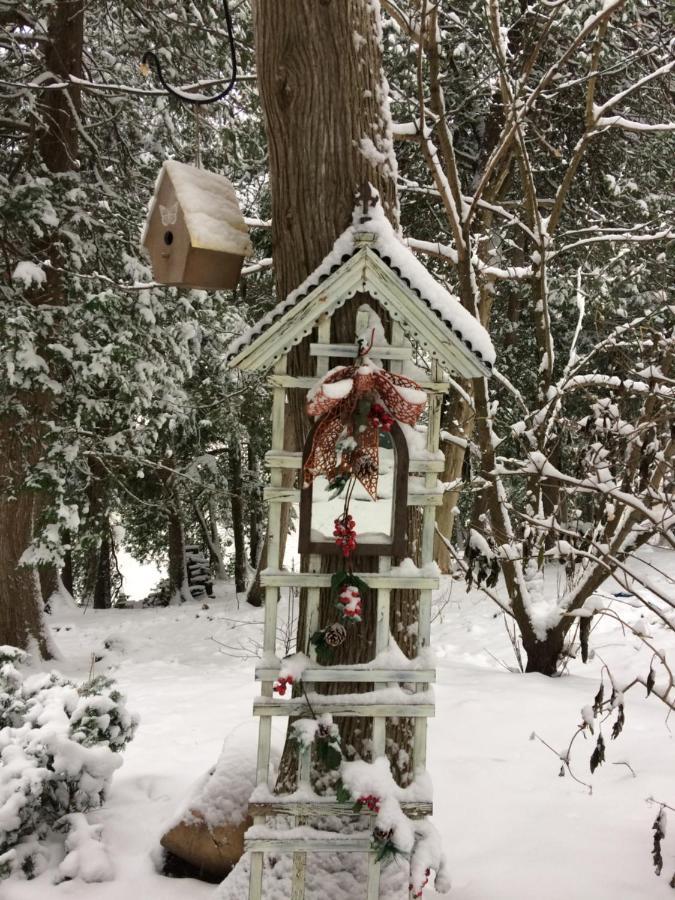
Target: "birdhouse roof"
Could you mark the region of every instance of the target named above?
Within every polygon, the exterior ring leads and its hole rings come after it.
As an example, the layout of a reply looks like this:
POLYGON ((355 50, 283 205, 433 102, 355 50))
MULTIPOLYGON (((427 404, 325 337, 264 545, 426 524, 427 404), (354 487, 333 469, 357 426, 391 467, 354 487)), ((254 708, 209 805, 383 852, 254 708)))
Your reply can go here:
POLYGON ((151 215, 154 211, 159 187, 163 178, 167 177, 172 184, 185 221, 191 244, 195 248, 229 253, 240 256, 250 255, 252 249, 247 227, 238 202, 234 188, 226 177, 173 160, 166 160, 160 172, 153 196, 151 215))
POLYGON ((227 358, 230 367, 253 371, 269 366, 310 333, 322 315, 331 313, 358 292, 367 293, 383 305, 408 336, 413 338, 448 371, 467 377, 490 376, 495 359, 495 352, 488 333, 478 320, 465 309, 458 298, 446 291, 396 234, 378 201, 365 216, 360 208, 355 209, 353 224, 336 240, 332 250, 317 269, 295 290, 230 345, 227 358))

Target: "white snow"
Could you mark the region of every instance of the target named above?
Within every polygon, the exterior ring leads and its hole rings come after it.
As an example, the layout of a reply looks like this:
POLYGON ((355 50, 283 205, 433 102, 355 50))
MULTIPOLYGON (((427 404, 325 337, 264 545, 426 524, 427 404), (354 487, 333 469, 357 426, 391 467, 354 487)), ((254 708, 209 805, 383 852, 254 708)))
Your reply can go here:
MULTIPOLYGON (((252 249, 247 227, 240 209, 233 186, 226 177, 173 160, 166 160, 160 172, 160 179, 165 174, 170 178, 183 214, 193 247, 245 256, 249 255, 252 249)), ((157 202, 154 198, 151 203, 157 202)))
MULTIPOLYGON (((462 584, 446 578, 436 595, 431 650, 437 670, 436 716, 429 721, 428 766, 434 785, 434 822, 446 852, 455 900, 655 900, 673 898, 668 883, 675 869, 675 847, 670 833, 663 842, 664 872, 660 879, 653 874, 651 826, 659 809, 644 802, 649 796, 674 805, 675 758, 664 707, 638 687, 619 696, 626 705, 626 729, 615 742, 605 733, 607 760, 591 777, 587 767, 593 743, 578 738, 570 755, 576 775, 593 784, 593 795, 567 775, 559 778, 560 760, 579 721, 579 709, 593 702, 604 661, 621 689, 637 674, 647 677, 650 656, 639 649, 642 642, 613 621, 595 626, 591 641, 600 653, 586 665, 571 658, 563 678, 513 674, 514 654, 495 605, 474 590, 468 595, 462 584), (528 737, 534 730, 554 748, 555 753, 528 737)), ((112 882, 86 883, 81 879, 53 884, 61 858, 54 849, 47 868, 32 881, 15 878, 0 883, 1 900, 241 900, 247 896, 247 857, 219 887, 189 879, 167 879, 156 872, 158 839, 200 773, 214 766, 224 746, 237 747, 241 764, 254 765, 258 725, 250 711, 259 689, 253 677, 256 645, 262 636, 262 611, 237 604, 233 588, 219 586, 207 612, 195 604, 157 609, 90 611, 61 607, 49 620, 63 659, 58 666, 71 678, 87 677, 93 651, 102 657, 95 670, 113 674, 142 720, 136 737, 125 751, 104 808, 88 815, 89 825, 102 825, 106 850, 115 870, 112 882), (113 633, 122 643, 108 650, 103 643, 113 633)), ((365 859, 330 852, 313 856, 308 871, 309 900, 365 900, 365 859)), ((265 900, 289 900, 292 857, 279 855, 266 883, 265 900)), ((654 564, 666 574, 652 574, 662 588, 673 592, 675 553, 644 547, 645 572, 654 564)), ((408 868, 394 863, 383 870, 382 900, 407 900, 408 868)), ((555 598, 565 579, 563 568, 552 563, 544 583, 544 599, 555 598)), ((654 616, 646 615, 657 646, 675 654, 675 642, 654 616)), ((285 721, 274 719, 272 739, 277 750, 284 744, 285 721)), ((603 585, 604 605, 615 603, 615 582, 603 585)), ((280 635, 289 617, 286 597, 279 605, 280 635)), ((622 616, 637 623, 641 610, 622 605, 622 616)), ((423 900, 440 898, 431 880, 423 900)), ((277 656, 289 652, 280 643, 277 656)))
POLYGON ((451 328, 459 331, 464 339, 470 342, 473 350, 480 353, 483 360, 491 365, 495 363, 496 354, 488 333, 476 318, 463 307, 458 297, 448 292, 431 274, 417 258, 388 220, 379 201, 375 206, 369 209, 367 220, 361 224, 362 208, 359 204, 354 211, 353 222, 338 238, 330 251, 317 269, 271 311, 232 343, 228 350, 228 358, 236 355, 270 325, 279 315, 294 306, 297 300, 319 283, 322 277, 328 274, 334 266, 340 265, 344 256, 351 256, 359 245, 358 238, 360 234, 374 235, 374 239, 370 246, 408 281, 443 319, 451 328))
POLYGON ((16 266, 12 274, 12 281, 22 281, 25 288, 29 288, 33 284, 40 285, 46 282, 46 273, 41 267, 30 261, 21 261, 16 266))

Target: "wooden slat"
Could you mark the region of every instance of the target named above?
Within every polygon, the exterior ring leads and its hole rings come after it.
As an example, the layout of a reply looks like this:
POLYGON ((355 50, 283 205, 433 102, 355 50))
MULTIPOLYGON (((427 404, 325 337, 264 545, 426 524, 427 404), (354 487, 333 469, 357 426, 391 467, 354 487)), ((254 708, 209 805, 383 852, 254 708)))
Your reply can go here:
POLYGON ((261 900, 262 896, 262 884, 264 856, 262 852, 253 852, 251 856, 249 884, 249 891, 248 896, 249 900, 261 900))
POLYGON ((278 853, 303 852, 307 853, 318 852, 353 852, 357 851, 366 852, 371 849, 372 837, 369 831, 363 835, 355 834, 350 835, 332 834, 328 837, 288 838, 284 837, 282 832, 279 837, 259 838, 245 838, 245 850, 252 852, 273 852, 278 853))
MULTIPOLYGON (((372 588, 436 590, 439 586, 439 577, 419 574, 401 574, 394 572, 384 574, 376 573, 363 573, 359 572, 359 576, 372 588)), ((323 588, 330 587, 332 575, 328 573, 295 573, 264 570, 261 574, 261 584, 265 587, 312 587, 323 588)))
POLYGON ((311 717, 313 712, 317 715, 328 713, 340 717, 351 716, 367 718, 388 717, 433 717, 435 713, 434 703, 421 703, 414 701, 416 695, 412 693, 410 702, 386 704, 361 703, 353 701, 346 703, 337 702, 334 697, 319 701, 312 698, 310 709, 304 698, 286 700, 263 697, 255 698, 253 706, 253 714, 260 717, 289 716, 311 717))
MULTIPOLYGON (((303 671, 302 680, 305 684, 334 682, 347 683, 351 682, 358 683, 429 683, 435 681, 436 673, 434 669, 363 669, 346 667, 332 666, 328 667, 307 668, 303 671)), ((256 681, 273 681, 279 678, 282 668, 260 667, 255 670, 256 681)))
POLYGON ((422 506, 435 507, 443 505, 443 494, 434 491, 430 492, 408 493, 407 504, 409 506, 422 506))
MULTIPOLYGON (((268 451, 265 457, 265 461, 267 466, 272 469, 285 469, 300 470, 302 467, 302 453, 298 451, 268 451)), ((444 468, 444 461, 440 459, 425 459, 423 460, 414 458, 409 460, 409 473, 414 474, 441 473, 444 468)))
POLYGON ((264 500, 287 503, 299 503, 300 491, 292 487, 276 486, 271 485, 264 488, 264 500))
MULTIPOLYGON (((290 389, 295 389, 308 390, 315 386, 317 378, 313 376, 269 375, 267 381, 273 387, 282 387, 290 389)), ((450 386, 448 382, 439 380, 438 382, 426 381, 422 381, 418 382, 419 386, 427 392, 438 393, 446 393, 450 390, 450 386)))
MULTIPOLYGON (((264 493, 264 499, 268 501, 290 503, 300 503, 300 489, 281 487, 270 485, 265 488, 264 493)), ((407 499, 407 506, 438 506, 443 504, 443 493, 429 492, 419 491, 421 492, 409 492, 407 499)))
MULTIPOLYGON (((357 357, 359 348, 356 344, 334 344, 310 343, 310 356, 319 357, 331 357, 349 359, 353 360, 357 357)), ((376 359, 406 360, 411 358, 412 351, 410 347, 395 347, 388 345, 373 346, 369 352, 369 356, 376 359)))
MULTIPOLYGON (((376 813, 370 813, 365 807, 358 813, 354 812, 352 800, 342 804, 331 798, 327 800, 318 797, 316 801, 294 801, 281 798, 263 802, 249 802, 248 810, 251 817, 260 817, 282 815, 291 815, 307 818, 318 818, 335 815, 346 816, 357 818, 363 816, 375 817, 376 813)), ((429 802, 417 802, 401 801, 400 806, 403 812, 410 818, 422 818, 433 814, 433 804, 429 802)))

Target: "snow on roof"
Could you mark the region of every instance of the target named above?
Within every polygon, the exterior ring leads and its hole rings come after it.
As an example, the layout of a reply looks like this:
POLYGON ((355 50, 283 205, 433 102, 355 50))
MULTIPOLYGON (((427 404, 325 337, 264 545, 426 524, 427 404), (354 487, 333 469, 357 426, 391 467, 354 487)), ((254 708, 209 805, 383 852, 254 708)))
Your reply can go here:
POLYGON ((182 210, 193 247, 245 256, 250 254, 252 249, 246 225, 233 186, 226 177, 173 160, 166 160, 159 177, 166 173, 174 187, 178 201, 182 210))
POLYGON ((363 248, 363 242, 359 240, 359 235, 373 235, 374 239, 366 245, 430 308, 449 330, 453 332, 479 360, 491 369, 495 361, 495 351, 488 333, 476 318, 463 307, 459 298, 447 291, 431 274, 402 241, 387 218, 379 201, 364 216, 361 205, 355 209, 352 224, 338 237, 332 249, 315 271, 282 301, 230 345, 226 359, 232 359, 261 335, 300 300, 363 248))

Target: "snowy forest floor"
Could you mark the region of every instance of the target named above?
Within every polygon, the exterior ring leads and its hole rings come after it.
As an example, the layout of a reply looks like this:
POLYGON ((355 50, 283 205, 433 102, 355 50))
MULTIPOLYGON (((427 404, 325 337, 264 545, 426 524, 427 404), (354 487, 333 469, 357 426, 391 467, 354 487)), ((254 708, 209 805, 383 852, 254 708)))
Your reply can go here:
MULTIPOLYGON (((598 687, 602 657, 620 683, 634 671, 647 675, 650 659, 635 637, 623 636, 619 624, 606 622, 594 630, 591 642, 597 656, 586 665, 573 659, 565 677, 554 679, 508 671, 516 663, 500 614, 489 600, 446 578, 438 595, 432 638, 437 659, 436 714, 429 731, 429 766, 434 785, 435 822, 443 837, 456 900, 628 900, 674 896, 668 884, 675 868, 675 836, 665 835, 663 876, 655 877, 651 861, 652 824, 658 809, 645 801, 650 797, 675 805, 675 742, 662 705, 637 686, 626 697, 626 727, 617 741, 610 741, 611 722, 606 724, 607 762, 591 777, 588 764, 595 741, 580 737, 573 746, 572 767, 581 780, 592 782, 593 794, 568 776, 559 777, 560 763, 543 744, 530 738, 533 730, 560 752, 567 747, 584 705, 591 704, 598 687)), ((139 730, 114 778, 107 806, 91 817, 104 825, 104 839, 116 867, 116 880, 98 885, 72 881, 53 886, 50 872, 31 882, 12 879, 0 885, 1 900, 127 900, 192 900, 243 895, 189 879, 170 879, 157 874, 160 836, 194 781, 216 761, 224 740, 245 740, 253 757, 258 731, 250 710, 257 688, 253 680, 254 653, 262 631, 262 611, 237 603, 231 585, 220 585, 207 611, 197 602, 179 607, 98 611, 61 608, 49 620, 62 657, 55 666, 72 678, 87 678, 93 653, 102 657, 95 668, 116 678, 128 697, 128 706, 142 717, 139 730)), ((675 576, 675 554, 648 548, 642 556, 675 576)), ((675 652, 673 634, 647 619, 657 647, 675 652)), ((557 591, 563 572, 551 567, 546 590, 557 591)), ((630 622, 639 619, 640 611, 623 605, 622 613, 630 622)), ((278 748, 284 744, 285 724, 274 723, 278 748)), ((288 622, 288 606, 284 600, 279 621, 288 622)), ((328 900, 336 896, 326 884, 320 894, 328 900)), ((428 888, 424 900, 441 897, 428 888)))

